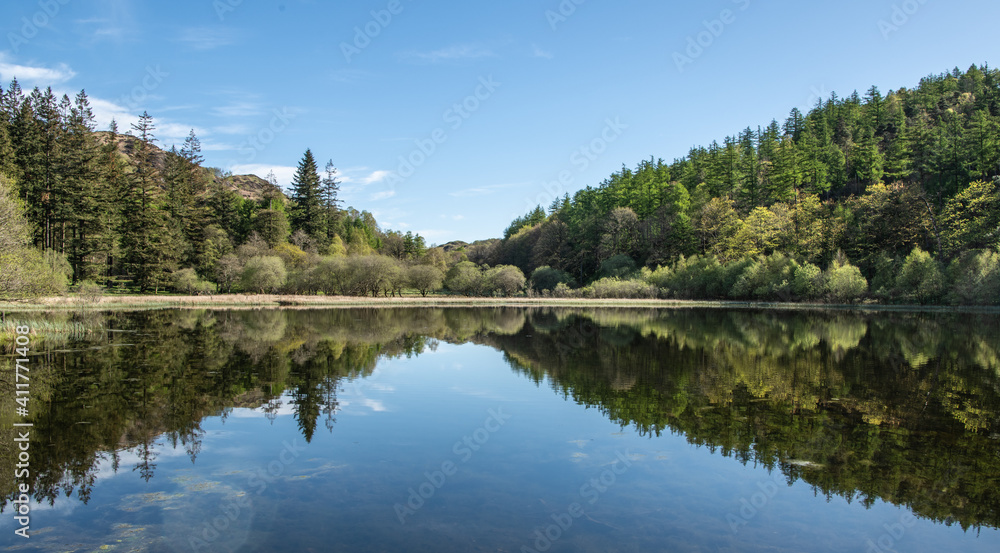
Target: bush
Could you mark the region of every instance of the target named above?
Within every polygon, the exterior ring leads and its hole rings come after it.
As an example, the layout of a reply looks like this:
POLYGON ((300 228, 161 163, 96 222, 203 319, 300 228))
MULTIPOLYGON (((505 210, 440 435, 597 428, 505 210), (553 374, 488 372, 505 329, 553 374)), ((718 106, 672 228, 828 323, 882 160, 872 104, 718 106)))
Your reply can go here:
POLYGON ((951 263, 948 270, 949 281, 953 283, 948 298, 950 303, 965 305, 1000 305, 1000 253, 988 250, 965 252, 951 263))
POLYGON ((231 292, 234 285, 239 281, 244 269, 239 257, 234 254, 226 254, 221 257, 216 264, 215 273, 217 283, 218 283, 220 292, 231 292))
POLYGON ((185 268, 173 273, 173 290, 183 293, 196 295, 207 294, 211 294, 215 288, 213 284, 200 278, 194 269, 190 268, 185 268))
POLYGON ((495 295, 499 294, 509 297, 523 290, 526 282, 526 279, 523 273, 518 267, 510 265, 499 265, 484 271, 482 278, 483 284, 481 292, 490 295, 495 295))
POLYGON ((582 293, 585 297, 604 299, 627 299, 656 298, 659 291, 657 287, 641 280, 635 279, 624 280, 617 278, 603 278, 585 287, 582 293))
POLYGON ((606 278, 626 278, 635 274, 636 270, 636 262, 630 256, 623 254, 619 254, 609 258, 601 263, 599 275, 606 278))
POLYGON ((807 262, 795 269, 792 287, 793 294, 798 298, 808 300, 813 300, 819 298, 823 292, 823 279, 822 270, 817 266, 807 262))
POLYGON ((938 262, 928 253, 917 247, 907 256, 896 280, 896 289, 899 297, 906 301, 914 301, 922 304, 932 302, 939 299, 944 289, 943 275, 938 262))
POLYGON ((744 268, 730 292, 733 297, 749 299, 789 301, 793 299, 792 291, 793 287, 794 275, 799 266, 797 262, 781 253, 776 252, 768 256, 760 256, 744 268))
POLYGON ((445 287, 450 291, 468 296, 479 295, 483 283, 482 272, 476 264, 468 261, 462 261, 450 268, 446 276, 444 283, 445 287))
POLYGON ((76 292, 81 299, 88 303, 99 303, 105 291, 104 287, 90 280, 86 280, 79 283, 76 292))
POLYGON ((283 261, 279 257, 271 256, 258 256, 248 259, 241 276, 240 283, 243 290, 260 293, 273 293, 286 284, 287 274, 283 261))
POLYGON ((429 265, 414 265, 409 268, 407 273, 409 285, 418 290, 422 296, 426 297, 427 293, 436 291, 442 287, 444 279, 444 273, 436 267, 429 265))
POLYGON ((851 303, 865 295, 868 289, 868 283, 861 273, 859 269, 845 260, 835 260, 825 274, 826 291, 832 301, 842 303, 851 303))
POLYGON ((574 280, 568 272, 552 268, 548 266, 542 266, 533 271, 531 277, 531 287, 537 291, 553 290, 558 284, 563 283, 568 285, 574 280))

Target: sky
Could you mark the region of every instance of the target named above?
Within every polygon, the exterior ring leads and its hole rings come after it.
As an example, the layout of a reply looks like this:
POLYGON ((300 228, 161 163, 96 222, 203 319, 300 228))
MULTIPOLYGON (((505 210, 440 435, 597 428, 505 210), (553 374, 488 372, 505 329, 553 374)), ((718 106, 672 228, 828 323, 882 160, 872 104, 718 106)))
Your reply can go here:
POLYGON ((154 118, 158 146, 180 145, 192 128, 201 141, 206 166, 266 177, 271 170, 286 189, 307 147, 321 166, 332 160, 342 181, 341 198, 346 205, 373 213, 383 228, 417 232, 431 244, 498 237, 512 219, 563 194, 599 184, 614 172, 652 157, 671 161, 695 147, 786 116, 794 106, 805 112, 819 99, 878 87, 884 92, 917 85, 922 77, 976 64, 1000 65, 1000 44, 995 40, 1000 4, 992 0, 844 0, 819 2, 783 0, 717 0, 697 2, 634 0, 510 0, 504 2, 393 0, 215 0, 144 2, 137 0, 19 0, 0 3, 0 77, 5 87, 14 76, 25 89, 50 86, 58 93, 88 92, 101 131, 115 118, 122 132, 145 110, 154 118))

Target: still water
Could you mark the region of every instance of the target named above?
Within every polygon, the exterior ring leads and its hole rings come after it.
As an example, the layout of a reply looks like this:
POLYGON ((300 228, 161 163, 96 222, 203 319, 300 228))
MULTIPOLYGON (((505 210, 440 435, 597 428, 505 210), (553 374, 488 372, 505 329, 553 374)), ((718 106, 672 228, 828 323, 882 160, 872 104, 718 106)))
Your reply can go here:
POLYGON ((32 325, 30 477, 15 482, 13 351, 13 337, 3 337, 0 547, 13 551, 265 552, 389 551, 592 552, 787 552, 1000 551, 1000 315, 980 315, 716 310, 426 309, 174 310, 95 314, 7 314, 8 319, 32 325), (15 536, 17 485, 31 486, 30 539, 15 536))

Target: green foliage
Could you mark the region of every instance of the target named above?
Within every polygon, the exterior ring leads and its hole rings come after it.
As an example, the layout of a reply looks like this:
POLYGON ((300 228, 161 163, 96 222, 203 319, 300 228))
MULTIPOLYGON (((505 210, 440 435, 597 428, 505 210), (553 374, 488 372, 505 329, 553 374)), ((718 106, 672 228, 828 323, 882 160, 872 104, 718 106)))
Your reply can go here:
POLYGON ((447 273, 444 283, 444 285, 449 291, 468 296, 472 296, 479 295, 483 287, 483 277, 482 270, 474 263, 467 261, 462 261, 451 267, 447 273))
POLYGON ((790 301, 793 297, 796 272, 801 267, 795 260, 780 253, 775 253, 769 256, 761 256, 750 263, 744 270, 729 293, 732 297, 743 299, 790 301))
POLYGON ((186 268, 173 273, 173 289, 179 292, 192 295, 201 295, 210 294, 214 292, 216 288, 215 284, 200 278, 195 270, 190 268, 186 268))
POLYGON ((602 262, 600 267, 599 276, 603 278, 628 278, 634 275, 637 269, 635 260, 625 254, 618 254, 602 262))
POLYGON ((504 232, 504 239, 508 239, 515 235, 523 228, 530 228, 545 221, 546 217, 544 210, 539 205, 534 210, 523 216, 514 219, 504 232))
POLYGON ((829 298, 836 303, 853 303, 862 297, 868 290, 868 282, 861 273, 859 268, 846 261, 836 260, 828 269, 825 274, 826 287, 829 298))
POLYGON ((408 282, 410 286, 416 289, 424 296, 437 290, 443 286, 444 278, 444 273, 436 267, 429 265, 413 265, 407 269, 408 282))
POLYGON ((896 286, 899 296, 906 301, 916 302, 923 304, 938 301, 944 290, 944 276, 938 261, 928 253, 917 247, 906 257, 896 281, 896 286))
POLYGON ((257 256, 249 259, 244 266, 240 279, 240 286, 245 291, 259 293, 276 293, 287 281, 287 272, 284 264, 280 257, 272 256, 257 256))
POLYGON ((965 305, 1000 305, 1000 255, 996 251, 986 250, 964 252, 961 256, 952 262, 947 271, 948 281, 953 283, 949 298, 950 303, 965 305))
POLYGON ((482 282, 480 293, 487 295, 501 295, 506 297, 510 297, 522 291, 525 287, 526 279, 524 275, 520 269, 514 266, 508 265, 499 265, 486 270, 482 276, 482 282))
POLYGON ((659 291, 657 287, 639 279, 623 279, 615 277, 609 277, 600 279, 583 288, 580 294, 584 297, 603 299, 656 298, 659 291))
POLYGON ((567 272, 547 266, 542 266, 533 271, 530 279, 532 289, 539 292, 553 290, 560 284, 569 284, 573 282, 572 276, 567 272))

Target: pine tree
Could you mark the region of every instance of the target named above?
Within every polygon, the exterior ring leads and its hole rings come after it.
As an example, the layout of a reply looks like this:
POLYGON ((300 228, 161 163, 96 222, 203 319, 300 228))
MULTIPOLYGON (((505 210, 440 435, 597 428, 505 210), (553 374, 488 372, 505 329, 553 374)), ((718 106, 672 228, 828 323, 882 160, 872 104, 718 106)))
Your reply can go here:
POLYGON ((321 204, 326 217, 327 239, 327 243, 332 240, 339 227, 340 217, 340 201, 338 197, 340 188, 340 182, 337 178, 338 171, 330 159, 325 167, 325 175, 321 183, 321 204))
POLYGON ((292 231, 301 230, 316 240, 325 238, 326 228, 325 214, 323 210, 321 184, 315 159, 310 149, 307 149, 299 164, 292 182, 292 194, 291 199, 294 204, 291 210, 291 217, 292 231))
POLYGON ((161 178, 156 166, 153 132, 155 128, 151 117, 145 111, 137 123, 132 125, 132 130, 137 133, 132 156, 134 171, 126 181, 126 189, 120 200, 121 210, 121 238, 124 260, 135 283, 142 293, 165 285, 167 275, 178 257, 179 238, 169 219, 168 212, 160 209, 159 182, 161 178))
POLYGON ((73 282, 95 277, 103 267, 103 262, 95 258, 103 243, 101 235, 104 229, 101 219, 103 212, 109 208, 109 196, 103 187, 104 181, 99 178, 97 164, 99 153, 93 132, 95 126, 93 113, 85 91, 81 91, 76 97, 65 124, 66 130, 61 159, 60 171, 63 175, 66 200, 69 210, 66 220, 69 235, 68 240, 67 257, 73 269, 73 282))

